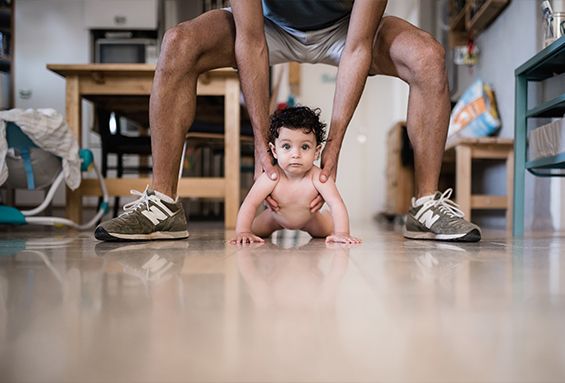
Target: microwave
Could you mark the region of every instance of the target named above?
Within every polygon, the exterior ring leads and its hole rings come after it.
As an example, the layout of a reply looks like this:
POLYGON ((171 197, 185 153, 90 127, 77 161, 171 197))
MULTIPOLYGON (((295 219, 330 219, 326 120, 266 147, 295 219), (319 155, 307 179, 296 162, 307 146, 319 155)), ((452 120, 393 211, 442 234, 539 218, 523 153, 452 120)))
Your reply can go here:
POLYGON ((94 52, 94 63, 145 63, 156 64, 158 56, 157 40, 149 38, 100 38, 95 41, 94 52))

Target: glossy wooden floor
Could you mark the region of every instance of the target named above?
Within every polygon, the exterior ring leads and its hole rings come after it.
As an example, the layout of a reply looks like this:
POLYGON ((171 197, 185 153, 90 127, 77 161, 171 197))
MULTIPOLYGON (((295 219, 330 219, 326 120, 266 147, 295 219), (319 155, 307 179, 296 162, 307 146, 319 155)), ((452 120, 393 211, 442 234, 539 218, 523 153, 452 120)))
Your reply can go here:
POLYGON ((398 232, 369 223, 353 229, 365 242, 357 247, 327 246, 321 241, 291 232, 279 233, 272 242, 258 247, 237 247, 224 244, 229 235, 220 228, 192 227, 189 241, 117 244, 96 242, 90 233, 80 234, 70 231, 26 228, 0 229, 0 382, 482 382, 565 382, 565 235, 549 234, 518 241, 505 237, 505 233, 488 233, 481 243, 461 245, 404 240, 398 232))

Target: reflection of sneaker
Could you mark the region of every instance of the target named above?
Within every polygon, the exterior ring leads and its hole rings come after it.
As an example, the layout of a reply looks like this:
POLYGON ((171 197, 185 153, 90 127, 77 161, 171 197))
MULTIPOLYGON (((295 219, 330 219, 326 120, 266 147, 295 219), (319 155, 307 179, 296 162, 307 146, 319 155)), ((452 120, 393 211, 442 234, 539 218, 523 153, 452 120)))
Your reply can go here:
POLYGON ((140 244, 121 244, 113 242, 100 242, 95 247, 95 253, 99 256, 109 257, 118 261, 123 267, 123 271, 127 274, 132 275, 138 278, 146 285, 151 282, 163 282, 173 275, 179 273, 182 269, 186 252, 189 247, 188 241, 160 241, 140 244))
POLYGON ((414 197, 412 200, 412 206, 407 215, 403 233, 406 238, 415 239, 425 239, 449 241, 475 242, 481 240, 481 232, 478 226, 467 221, 463 217, 463 213, 458 209, 458 205, 449 199, 453 189, 448 189, 443 194, 438 192, 434 195, 427 198, 420 204, 416 206, 414 197))
POLYGON ((147 189, 142 193, 132 190, 131 193, 140 197, 140 198, 124 206, 125 212, 120 216, 100 224, 95 231, 95 237, 100 240, 107 241, 145 240, 168 239, 183 239, 189 236, 187 229, 187 223, 183 208, 180 201, 170 203, 158 197, 153 190, 147 189))

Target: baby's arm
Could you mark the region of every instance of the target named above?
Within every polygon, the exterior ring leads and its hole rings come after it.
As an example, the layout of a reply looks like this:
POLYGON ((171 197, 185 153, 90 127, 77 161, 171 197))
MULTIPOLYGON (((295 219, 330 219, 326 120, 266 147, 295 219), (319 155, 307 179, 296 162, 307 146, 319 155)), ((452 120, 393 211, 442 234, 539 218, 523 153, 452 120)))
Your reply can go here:
POLYGON ((235 244, 240 243, 265 242, 260 238, 252 233, 252 226, 256 213, 257 209, 262 202, 274 189, 278 181, 274 181, 269 178, 266 173, 262 173, 260 177, 256 181, 247 195, 240 208, 238 213, 236 227, 236 236, 229 242, 235 244))
POLYGON ((334 228, 334 233, 326 238, 326 242, 360 243, 361 240, 350 235, 349 228, 349 219, 347 210, 333 179, 331 177, 324 183, 320 183, 318 174, 314 174, 312 179, 315 187, 326 202, 330 207, 334 228))

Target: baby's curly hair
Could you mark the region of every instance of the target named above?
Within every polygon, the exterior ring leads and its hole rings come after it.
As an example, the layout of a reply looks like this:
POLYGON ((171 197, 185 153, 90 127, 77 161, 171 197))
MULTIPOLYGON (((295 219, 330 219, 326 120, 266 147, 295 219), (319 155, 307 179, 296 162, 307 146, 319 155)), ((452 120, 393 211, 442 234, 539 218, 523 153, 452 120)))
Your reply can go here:
POLYGON ((319 145, 325 141, 326 128, 326 124, 320 121, 319 117, 321 112, 319 108, 313 109, 313 110, 305 106, 297 106, 275 111, 271 116, 270 121, 270 126, 268 132, 268 141, 274 144, 275 140, 279 136, 280 128, 284 127, 290 129, 302 129, 307 134, 313 132, 316 138, 316 144, 319 145))

